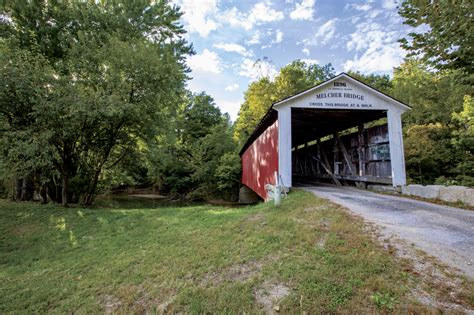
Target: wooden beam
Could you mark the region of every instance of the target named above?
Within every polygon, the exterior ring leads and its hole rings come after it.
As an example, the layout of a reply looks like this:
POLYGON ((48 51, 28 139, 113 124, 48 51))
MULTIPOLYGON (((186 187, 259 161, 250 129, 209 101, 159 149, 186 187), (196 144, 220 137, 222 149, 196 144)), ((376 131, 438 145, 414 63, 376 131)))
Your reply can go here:
POLYGON ((362 182, 385 184, 391 185, 392 183, 392 178, 386 177, 379 177, 368 175, 364 176, 344 175, 331 175, 333 176, 326 174, 320 174, 315 177, 325 179, 330 179, 334 178, 332 176, 336 177, 338 179, 351 181, 362 182))
POLYGON ((338 132, 337 131, 334 135, 338 144, 339 148, 343 154, 344 158, 345 161, 348 167, 351 174, 352 175, 357 175, 353 165, 345 147, 339 136, 338 132))
POLYGON ((365 174, 365 153, 364 132, 364 125, 363 123, 358 126, 358 148, 359 162, 358 160, 359 166, 359 176, 364 176, 365 174))
POLYGON ((322 147, 321 144, 320 139, 318 139, 317 142, 319 149, 323 158, 324 163, 318 158, 315 157, 311 155, 310 156, 321 164, 321 165, 325 170, 331 177, 334 182, 337 186, 342 186, 341 182, 335 177, 333 173, 329 162, 325 152, 322 147))

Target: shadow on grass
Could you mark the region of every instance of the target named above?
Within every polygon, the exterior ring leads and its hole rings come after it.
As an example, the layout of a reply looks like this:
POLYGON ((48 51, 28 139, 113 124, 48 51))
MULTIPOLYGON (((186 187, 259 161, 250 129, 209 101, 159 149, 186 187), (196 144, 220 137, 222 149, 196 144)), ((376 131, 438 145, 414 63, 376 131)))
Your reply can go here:
POLYGON ((167 208, 171 207, 176 208, 205 205, 205 202, 199 202, 179 200, 163 199, 157 199, 145 198, 134 196, 127 195, 123 194, 114 194, 116 195, 98 196, 94 204, 90 209, 146 209, 167 208))

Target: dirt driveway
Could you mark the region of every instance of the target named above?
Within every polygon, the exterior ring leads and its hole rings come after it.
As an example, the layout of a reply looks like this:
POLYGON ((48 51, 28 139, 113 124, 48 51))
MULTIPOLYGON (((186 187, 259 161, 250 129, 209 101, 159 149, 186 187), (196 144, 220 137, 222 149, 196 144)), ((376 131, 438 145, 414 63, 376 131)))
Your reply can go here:
POLYGON ((356 214, 360 215, 366 220, 384 228, 383 232, 389 237, 394 236, 413 244, 430 255, 436 257, 442 262, 452 267, 457 268, 470 277, 474 279, 474 211, 467 210, 433 204, 400 197, 377 194, 372 192, 351 188, 342 188, 330 186, 312 186, 303 188, 312 192, 317 196, 328 199, 349 209, 356 214))

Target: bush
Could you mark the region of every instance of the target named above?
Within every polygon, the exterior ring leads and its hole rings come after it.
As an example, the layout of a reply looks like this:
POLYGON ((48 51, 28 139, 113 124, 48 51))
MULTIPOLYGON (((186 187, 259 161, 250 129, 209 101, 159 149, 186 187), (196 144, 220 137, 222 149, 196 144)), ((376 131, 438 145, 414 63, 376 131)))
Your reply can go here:
POLYGON ((226 153, 220 158, 218 167, 217 168, 215 174, 217 181, 218 189, 226 199, 234 201, 237 200, 238 196, 239 189, 241 176, 241 161, 239 155, 235 153, 226 153))

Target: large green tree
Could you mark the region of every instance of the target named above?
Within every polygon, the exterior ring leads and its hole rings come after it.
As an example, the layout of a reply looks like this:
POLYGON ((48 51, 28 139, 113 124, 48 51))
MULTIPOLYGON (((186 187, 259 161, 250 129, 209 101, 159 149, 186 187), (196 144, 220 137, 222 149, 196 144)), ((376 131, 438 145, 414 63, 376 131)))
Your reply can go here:
MULTIPOLYGON (((178 21, 182 13, 164 1, 139 1, 6 1, 1 8, 4 17, 1 27, 2 35, 11 50, 28 52, 33 60, 45 60, 44 67, 49 75, 46 84, 33 84, 47 95, 40 100, 32 93, 28 98, 35 101, 26 103, 26 113, 32 120, 21 124, 22 131, 45 142, 45 152, 49 152, 47 159, 53 166, 54 172, 49 174, 50 182, 56 182, 54 175, 60 178, 62 189, 60 199, 65 206, 69 200, 80 200, 86 204, 92 204, 102 171, 115 165, 136 148, 139 139, 155 135, 166 128, 167 117, 172 115, 183 90, 187 69, 184 57, 193 51, 183 38, 184 30, 178 21)), ((10 62, 6 54, 1 54, 1 67, 10 71, 27 71, 15 63, 10 62)), ((2 103, 14 102, 20 90, 9 84, 10 90, 2 95, 2 103)), ((18 108, 11 108, 1 111, 6 116, 13 115, 18 108)), ((7 161, 15 151, 12 147, 6 153, 7 161)))
POLYGON ((184 97, 177 113, 169 122, 172 127, 166 135, 155 137, 147 146, 147 156, 149 175, 158 190, 165 193, 178 196, 186 196, 193 199, 203 199, 211 197, 225 197, 229 199, 235 199, 240 173, 240 160, 234 165, 229 165, 229 161, 236 162, 236 147, 232 137, 232 128, 229 116, 221 113, 211 96, 204 93, 193 94, 187 93, 184 97))
POLYGON ((401 40, 402 47, 408 50, 411 55, 421 57, 426 64, 433 66, 439 69, 459 69, 466 73, 474 74, 474 24, 472 20, 472 16, 474 11, 474 2, 470 0, 442 1, 414 0, 404 0, 399 9, 399 14, 405 18, 405 24, 414 27, 413 32, 409 33, 407 37, 401 40))
POLYGON ((395 69, 392 84, 393 88, 391 94, 396 98, 409 104, 413 108, 404 115, 404 122, 407 124, 417 124, 440 123, 446 125, 451 121, 453 112, 460 112, 463 107, 463 96, 472 93, 473 89, 469 84, 463 84, 458 79, 460 74, 459 71, 450 70, 436 71, 430 70, 424 63, 419 60, 413 59, 407 59, 404 63, 395 69))
POLYGON ((411 110, 407 111, 403 116, 405 140, 405 152, 407 164, 407 171, 411 179, 418 183, 431 184, 431 183, 472 185, 473 181, 472 164, 472 138, 472 131, 469 127, 469 119, 474 119, 469 109, 472 90, 472 86, 458 79, 461 74, 460 70, 432 70, 421 61, 414 59, 408 59, 401 65, 395 69, 392 84, 393 85, 391 95, 411 105, 411 110))

